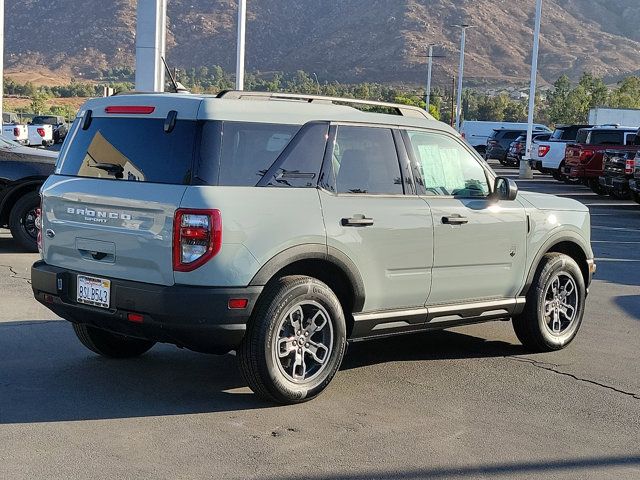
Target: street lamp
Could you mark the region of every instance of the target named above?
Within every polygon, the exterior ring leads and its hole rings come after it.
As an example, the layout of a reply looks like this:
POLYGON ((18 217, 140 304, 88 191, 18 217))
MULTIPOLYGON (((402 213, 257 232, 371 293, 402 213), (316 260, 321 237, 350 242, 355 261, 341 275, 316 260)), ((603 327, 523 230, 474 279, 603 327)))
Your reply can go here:
POLYGON ((314 71, 312 74, 314 78, 317 85, 317 93, 318 95, 322 92, 320 92, 321 89, 317 74, 314 71))
POLYGON ((245 50, 246 28, 246 0, 238 0, 238 20, 237 43, 236 81, 236 90, 244 90, 245 60, 245 50))
POLYGON ((532 140, 536 90, 538 57, 539 47, 539 40, 541 24, 542 6, 542 0, 536 0, 536 13, 534 31, 534 37, 532 59, 529 104, 528 119, 527 136, 525 154, 520 162, 519 174, 519 178, 526 179, 532 179, 533 175, 529 161, 531 157, 532 140))
POLYGON ((468 24, 456 24, 450 26, 452 27, 461 29, 460 63, 459 65, 457 98, 456 115, 456 128, 459 132, 461 126, 462 100, 462 93, 464 69, 464 56, 466 37, 466 30, 469 28, 475 28, 475 26, 468 24))

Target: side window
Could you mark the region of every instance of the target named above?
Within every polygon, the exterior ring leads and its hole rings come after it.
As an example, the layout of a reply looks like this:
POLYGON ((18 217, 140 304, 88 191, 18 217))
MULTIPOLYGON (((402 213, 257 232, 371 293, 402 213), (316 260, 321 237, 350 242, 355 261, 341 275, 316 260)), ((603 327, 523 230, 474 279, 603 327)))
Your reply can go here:
POLYGON ((407 131, 416 164, 417 172, 428 195, 443 196, 476 197, 486 197, 490 191, 485 171, 473 155, 455 140, 445 135, 418 131, 407 131))
POLYGON ((384 128, 345 126, 339 126, 337 133, 332 159, 332 169, 335 177, 336 193, 366 194, 403 194, 403 182, 392 130, 384 128))
POLYGON ((270 171, 270 177, 263 185, 269 186, 306 188, 316 186, 325 152, 329 126, 328 124, 310 124, 301 130, 286 149, 281 157, 270 171))

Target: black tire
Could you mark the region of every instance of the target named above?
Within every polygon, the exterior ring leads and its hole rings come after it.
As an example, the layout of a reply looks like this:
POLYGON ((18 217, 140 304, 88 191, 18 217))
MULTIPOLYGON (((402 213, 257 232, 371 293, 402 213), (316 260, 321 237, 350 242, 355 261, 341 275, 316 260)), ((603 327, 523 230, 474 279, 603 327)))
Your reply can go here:
POLYGON ((272 281, 265 289, 252 315, 243 341, 237 352, 242 373, 250 388, 259 396, 267 400, 282 404, 296 404, 313 399, 327 387, 340 366, 346 347, 346 326, 342 307, 334 292, 324 283, 314 278, 303 276, 288 276, 272 281), (307 312, 302 312, 301 322, 302 330, 295 331, 293 319, 299 304, 304 308, 317 308, 326 321, 323 327, 317 329, 308 339, 314 339, 313 345, 331 340, 331 347, 326 350, 322 364, 314 360, 306 349, 310 344, 304 345, 306 332, 312 327, 314 321, 308 321, 307 312), (303 360, 301 379, 294 379, 298 358, 303 360), (306 361, 319 368, 316 372, 307 376, 306 361), (320 334, 328 338, 322 342, 318 340, 320 334), (283 355, 279 355, 284 344, 286 348, 283 355))
POLYGON ((610 193, 615 199, 622 200, 627 200, 631 199, 631 194, 630 190, 617 190, 613 189, 610 193))
POLYGON ((155 345, 155 342, 116 334, 84 324, 73 323, 73 328, 76 335, 82 344, 91 351, 99 355, 110 358, 121 359, 137 357, 145 353, 155 345))
POLYGON ((35 230, 35 212, 40 204, 40 197, 38 192, 29 192, 18 199, 15 203, 10 212, 9 219, 9 225, 13 238, 20 248, 28 252, 37 252, 37 230, 35 230))
POLYGON ((583 320, 586 291, 583 275, 577 263, 569 256, 558 253, 548 253, 543 258, 539 265, 526 298, 526 304, 523 313, 513 318, 513 325, 516 335, 522 344, 529 350, 535 352, 545 352, 559 350, 566 347, 575 337, 583 320), (544 312, 548 300, 549 290, 556 278, 571 278, 574 283, 576 295, 576 302, 573 321, 568 323, 565 329, 554 333, 549 326, 549 320, 553 321, 551 316, 547 317, 544 312))
POLYGON ((608 196, 609 193, 607 189, 599 183, 599 179, 597 178, 588 178, 587 183, 588 187, 595 193, 600 196, 608 196))

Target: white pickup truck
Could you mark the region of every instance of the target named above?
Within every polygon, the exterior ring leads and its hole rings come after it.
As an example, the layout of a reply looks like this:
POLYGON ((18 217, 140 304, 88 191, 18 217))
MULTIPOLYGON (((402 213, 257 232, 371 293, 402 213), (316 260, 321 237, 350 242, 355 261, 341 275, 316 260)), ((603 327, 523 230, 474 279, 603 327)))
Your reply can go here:
POLYGON ((49 125, 39 124, 40 125, 28 124, 28 146, 48 146, 53 145, 54 141, 53 136, 53 126, 49 125))
POLYGON ((556 180, 565 181, 565 175, 561 172, 565 158, 565 152, 567 144, 575 141, 579 130, 583 128, 590 128, 591 125, 557 125, 549 141, 536 142, 532 142, 531 157, 530 163, 532 168, 543 173, 551 174, 556 180))
POLYGON ((2 136, 7 139, 12 140, 23 145, 28 145, 29 139, 28 133, 28 129, 27 125, 15 124, 3 124, 2 129, 2 136))

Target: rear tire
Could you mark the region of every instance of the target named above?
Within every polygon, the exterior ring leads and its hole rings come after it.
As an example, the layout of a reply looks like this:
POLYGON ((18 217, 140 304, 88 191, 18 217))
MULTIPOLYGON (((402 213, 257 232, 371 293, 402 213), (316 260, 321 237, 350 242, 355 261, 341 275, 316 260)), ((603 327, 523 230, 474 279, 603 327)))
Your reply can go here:
POLYGON ((559 350, 565 347, 575 338, 583 319, 586 294, 584 279, 577 263, 569 256, 558 253, 548 253, 543 258, 539 265, 526 298, 526 304, 523 313, 513 318, 513 325, 516 335, 522 344, 529 350, 535 352, 545 352, 559 350))
POLYGON ((608 196, 608 192, 606 188, 601 185, 598 178, 591 178, 587 179, 587 186, 595 193, 600 196, 608 196))
POLYGON ((241 371, 250 388, 259 396, 269 401, 284 404, 294 404, 310 400, 320 394, 332 380, 342 361, 346 346, 346 328, 343 310, 334 292, 324 283, 314 278, 303 276, 287 276, 271 282, 263 293, 248 325, 246 333, 238 353, 241 371))
POLYGON ((13 238, 20 248, 28 252, 34 253, 38 252, 37 241, 37 231, 35 226, 36 210, 40 204, 40 197, 38 192, 29 192, 17 200, 10 212, 9 219, 9 225, 13 238))
POLYGON ((76 335, 82 344, 91 351, 99 355, 109 358, 121 359, 137 357, 145 353, 155 345, 155 342, 116 334, 84 324, 77 324, 73 323, 73 328, 76 335))

